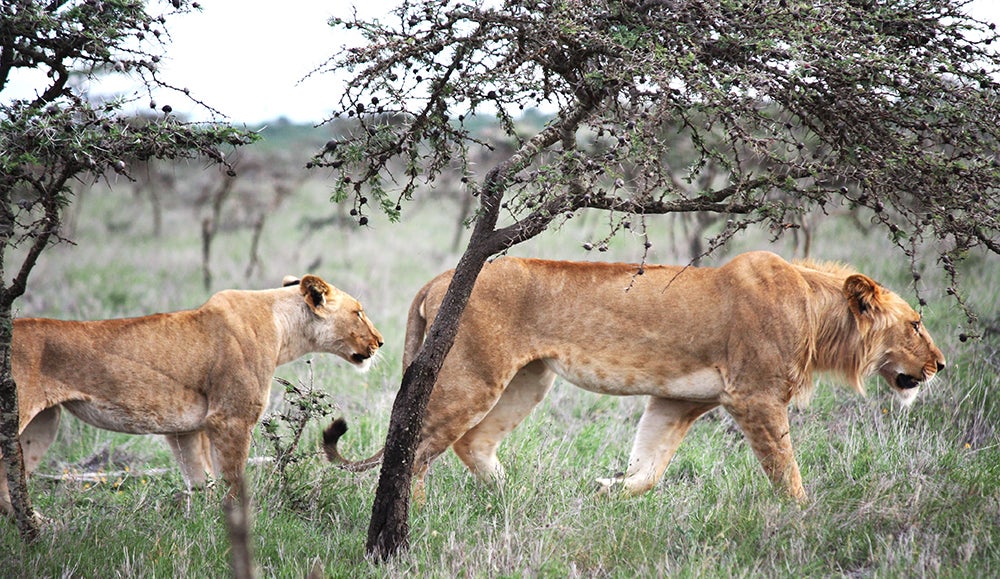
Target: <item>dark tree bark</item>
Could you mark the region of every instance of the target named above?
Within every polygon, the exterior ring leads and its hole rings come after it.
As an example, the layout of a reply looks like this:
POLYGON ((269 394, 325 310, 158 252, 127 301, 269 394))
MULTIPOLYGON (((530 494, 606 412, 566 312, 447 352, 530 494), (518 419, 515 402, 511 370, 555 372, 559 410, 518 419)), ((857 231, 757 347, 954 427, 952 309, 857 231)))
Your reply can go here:
POLYGON ((470 297, 478 276, 488 258, 542 232, 555 215, 513 228, 495 229, 510 176, 522 169, 535 154, 573 132, 591 110, 581 106, 525 144, 519 152, 490 171, 485 179, 481 200, 481 210, 466 249, 458 264, 441 306, 428 332, 423 346, 404 374, 401 386, 393 405, 383 461, 369 528, 366 550, 370 556, 383 560, 408 547, 410 491, 416 450, 430 395, 444 361, 454 342, 462 315, 470 297))
POLYGON ((38 538, 39 530, 27 489, 22 450, 18 436, 18 405, 16 384, 11 371, 11 352, 13 323, 10 306, 0 310, 0 452, 3 456, 3 463, 6 469, 6 478, 17 527, 24 542, 31 542, 38 538))
MULTIPOLYGON (((12 303, 25 292, 28 277, 38 258, 59 226, 59 195, 43 196, 40 202, 45 214, 36 222, 33 241, 16 275, 9 286, 0 286, 0 451, 7 476, 7 481, 12 507, 19 532, 24 542, 31 542, 38 538, 39 527, 28 493, 21 445, 19 439, 19 409, 17 389, 12 370, 13 323, 12 303)), ((16 221, 11 208, 12 197, 10 188, 3 188, 0 192, 0 281, 4 276, 5 269, 3 256, 10 244, 16 221)), ((55 181, 56 191, 62 191, 70 175, 64 172, 55 181)))
POLYGON ((456 268, 454 276, 438 313, 429 330, 424 346, 404 374, 401 386, 393 406, 380 477, 369 528, 367 552, 379 559, 385 559, 408 547, 408 517, 414 457, 430 395, 441 367, 454 342, 462 315, 479 273, 490 255, 491 241, 499 211, 498 196, 483 196, 483 212, 473 232, 468 246, 456 268))
POLYGON ((429 398, 440 369, 454 341, 462 314, 469 299, 477 277, 490 254, 477 251, 477 236, 474 234, 469 246, 458 265, 439 312, 430 329, 424 346, 404 374, 401 386, 393 406, 380 477, 369 528, 367 553, 383 560, 408 547, 408 517, 414 457, 429 398))

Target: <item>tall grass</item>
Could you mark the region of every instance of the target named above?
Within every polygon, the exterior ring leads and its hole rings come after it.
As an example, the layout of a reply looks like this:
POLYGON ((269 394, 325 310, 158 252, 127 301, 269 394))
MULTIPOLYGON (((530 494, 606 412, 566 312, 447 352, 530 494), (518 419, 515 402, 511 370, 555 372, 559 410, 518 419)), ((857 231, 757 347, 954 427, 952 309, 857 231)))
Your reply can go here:
MULTIPOLYGON (((696 423, 655 491, 630 499, 597 497, 593 480, 623 470, 644 401, 600 396, 561 383, 499 450, 510 477, 502 488, 477 483, 450 452, 435 463, 428 479, 428 501, 412 512, 410 551, 380 567, 364 558, 364 543, 378 471, 349 474, 326 466, 318 453, 322 417, 309 422, 303 437, 304 456, 279 471, 273 461, 273 443, 257 432, 247 476, 253 499, 253 552, 262 576, 303 577, 318 559, 330 577, 435 576, 608 576, 984 576, 1000 574, 1000 412, 995 394, 1000 367, 1000 338, 992 334, 979 343, 958 341, 963 317, 940 290, 927 291, 926 321, 949 360, 949 367, 911 409, 901 409, 884 386, 871 379, 867 398, 858 397, 832 384, 821 384, 810 407, 792 411, 792 434, 810 501, 802 507, 776 496, 732 419, 717 410, 696 423)), ((37 544, 22 545, 12 524, 0 523, 0 577, 216 577, 228 574, 228 541, 221 508, 221 485, 188 496, 165 443, 158 437, 122 435, 94 429, 66 415, 57 440, 30 486, 35 505, 49 520, 37 544)), ((267 222, 261 247, 263 268, 244 279, 249 231, 224 231, 213 253, 214 289, 270 287, 316 263, 314 272, 361 299, 388 342, 371 373, 360 375, 330 356, 316 355, 277 369, 283 379, 322 386, 351 426, 343 451, 360 458, 381 446, 398 381, 405 315, 411 296, 428 278, 457 261, 448 248, 459 209, 443 200, 413 209, 399 225, 373 220, 373 227, 308 231, 303 218, 334 211, 322 183, 309 181, 267 222)), ((150 235, 142 203, 125 187, 90 192, 78 207, 77 245, 53 247, 43 255, 18 313, 80 319, 133 315, 195 307, 210 295, 201 286, 199 210, 187 203, 167 207, 163 237, 150 235)), ((907 296, 907 264, 885 242, 832 219, 821 225, 813 256, 848 261, 907 296)), ((601 227, 602 217, 589 214, 510 252, 515 254, 578 259, 637 260, 642 243, 616 239, 606 254, 589 254, 580 247, 601 227)), ((964 271, 969 300, 990 320, 998 316, 1000 273, 994 261, 975 261, 964 271)), ((651 218, 654 261, 679 262, 688 258, 674 243, 679 228, 670 218, 651 218)), ((769 244, 765 234, 750 236, 731 249, 768 248, 791 258, 790 243, 769 244)), ((271 411, 280 412, 288 402, 276 394, 271 411)), ((937 283, 930 271, 923 283, 937 283)))

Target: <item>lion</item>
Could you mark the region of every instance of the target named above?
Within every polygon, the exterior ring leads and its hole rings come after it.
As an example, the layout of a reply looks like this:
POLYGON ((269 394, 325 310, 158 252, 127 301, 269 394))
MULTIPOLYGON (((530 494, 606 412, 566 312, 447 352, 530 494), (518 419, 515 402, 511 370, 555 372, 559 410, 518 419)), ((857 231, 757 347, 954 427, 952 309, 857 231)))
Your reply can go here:
MULTIPOLYGON (((312 352, 335 353, 362 371, 367 371, 384 340, 357 300, 312 274, 301 278, 285 277, 283 288, 257 291, 227 290, 217 293, 198 309, 133 318, 92 321, 66 321, 38 318, 14 319, 12 368, 19 399, 19 428, 26 474, 33 471, 56 436, 61 407, 95 427, 126 433, 165 435, 189 488, 205 485, 207 473, 224 478, 231 498, 238 493, 249 452, 252 431, 267 405, 274 368, 312 352)), ((12 511, 4 468, 0 466, 0 506, 9 515, 12 511)))
MULTIPOLYGON (((600 482, 602 493, 617 489, 633 495, 649 491, 658 483, 692 423, 707 412, 722 405, 740 427, 773 486, 799 501, 807 500, 790 435, 788 408, 793 399, 808 401, 816 372, 833 373, 863 395, 865 377, 879 373, 905 405, 912 402, 921 386, 945 367, 945 359, 923 325, 920 314, 894 293, 844 265, 807 262, 790 263, 770 252, 749 252, 718 268, 553 261, 505 257, 486 265, 479 276, 429 400, 414 462, 414 494, 423 497, 424 477, 431 462, 450 446, 471 472, 482 479, 502 481, 505 472, 495 453, 499 444, 547 394, 557 375, 585 390, 603 394, 648 396, 625 472, 600 482)), ((430 281, 416 295, 409 312, 403 366, 411 364, 442 301, 454 272, 447 272, 430 281)), ((326 430, 324 444, 328 458, 345 469, 358 470, 376 465, 380 454, 356 463, 342 458, 336 446, 347 425, 340 419, 326 430)))

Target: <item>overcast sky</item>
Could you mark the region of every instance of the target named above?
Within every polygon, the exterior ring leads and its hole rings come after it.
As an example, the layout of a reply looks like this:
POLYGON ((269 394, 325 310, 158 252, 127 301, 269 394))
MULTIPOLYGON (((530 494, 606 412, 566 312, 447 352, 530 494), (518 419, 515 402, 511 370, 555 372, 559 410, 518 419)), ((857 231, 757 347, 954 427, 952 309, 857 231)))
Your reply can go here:
MULTIPOLYGON (((362 17, 384 16, 398 0, 368 0, 364 2, 299 0, 200 0, 202 11, 171 18, 167 23, 173 42, 168 46, 161 70, 165 81, 187 88, 202 101, 224 113, 230 121, 254 124, 284 117, 297 122, 318 122, 329 116, 340 95, 344 80, 329 73, 301 79, 335 53, 345 41, 341 33, 327 25, 328 18, 338 11, 347 11, 353 3, 362 17)), ((209 120, 210 112, 186 102, 182 95, 157 94, 157 105, 170 104, 175 111, 195 120, 209 120)), ((970 11, 974 16, 1000 24, 1000 0, 973 0, 970 11)), ((6 90, 4 97, 27 96, 6 90)), ((18 88, 25 91, 31 84, 23 81, 18 88)))

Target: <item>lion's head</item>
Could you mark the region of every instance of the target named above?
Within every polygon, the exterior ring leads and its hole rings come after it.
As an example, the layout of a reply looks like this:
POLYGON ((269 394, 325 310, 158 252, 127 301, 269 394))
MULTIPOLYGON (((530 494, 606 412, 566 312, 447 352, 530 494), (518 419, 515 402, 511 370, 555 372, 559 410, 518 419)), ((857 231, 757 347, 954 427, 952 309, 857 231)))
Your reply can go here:
POLYGON ((843 291, 863 342, 865 368, 861 375, 880 374, 904 404, 909 404, 916 398, 920 385, 928 381, 945 367, 945 359, 922 323, 921 316, 900 297, 864 275, 855 274, 848 277, 844 284, 843 291))
POLYGON ((373 358, 383 343, 383 338, 367 316, 359 301, 348 294, 330 285, 315 275, 306 275, 300 280, 293 277, 286 277, 283 286, 298 285, 302 296, 317 323, 309 324, 311 341, 315 344, 315 350, 333 353, 348 361, 361 371, 366 371, 370 368, 373 358))

